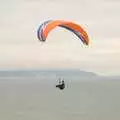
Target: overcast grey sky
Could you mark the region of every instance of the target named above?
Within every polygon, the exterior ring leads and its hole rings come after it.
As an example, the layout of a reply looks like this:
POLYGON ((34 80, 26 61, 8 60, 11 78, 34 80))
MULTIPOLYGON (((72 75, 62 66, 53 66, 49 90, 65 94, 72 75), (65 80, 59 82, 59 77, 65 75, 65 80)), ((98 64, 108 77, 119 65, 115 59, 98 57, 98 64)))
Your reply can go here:
POLYGON ((82 70, 88 71, 95 72, 99 74, 110 75, 120 75, 120 4, 119 0, 9 0, 11 1, 5 0, 0 0, 0 53, 1 57, 0 62, 0 69, 6 68, 4 69, 11 68, 60 68, 78 68, 82 70), (52 31, 49 35, 46 43, 42 44, 37 40, 36 32, 38 27, 43 21, 49 19, 61 19, 68 20, 76 22, 82 26, 88 33, 90 37, 91 42, 89 47, 84 46, 78 39, 75 35, 61 28, 57 28, 52 31))

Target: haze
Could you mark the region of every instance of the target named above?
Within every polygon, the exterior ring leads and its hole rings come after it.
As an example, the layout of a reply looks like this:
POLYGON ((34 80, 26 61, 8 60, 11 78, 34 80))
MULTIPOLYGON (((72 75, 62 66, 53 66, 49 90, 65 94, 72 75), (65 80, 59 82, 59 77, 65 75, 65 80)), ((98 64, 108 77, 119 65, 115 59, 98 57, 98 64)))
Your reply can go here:
POLYGON ((119 64, 120 58, 120 21, 120 2, 117 0, 83 0, 85 1, 79 0, 65 0, 67 1, 61 0, 16 0, 18 1, 12 0, 8 1, 4 0, 0 0, 0 34, 1 32, 0 39, 0 69, 23 68, 35 68, 33 69, 40 68, 77 68, 82 70, 89 71, 104 75, 120 75, 120 62, 119 64), (60 28, 57 28, 50 33, 46 43, 42 44, 39 42, 36 36, 36 31, 38 27, 43 21, 49 19, 59 19, 70 20, 76 22, 84 27, 84 28, 88 33, 90 37, 91 42, 89 47, 82 45, 81 41, 79 41, 77 37, 72 34, 72 33, 60 28))

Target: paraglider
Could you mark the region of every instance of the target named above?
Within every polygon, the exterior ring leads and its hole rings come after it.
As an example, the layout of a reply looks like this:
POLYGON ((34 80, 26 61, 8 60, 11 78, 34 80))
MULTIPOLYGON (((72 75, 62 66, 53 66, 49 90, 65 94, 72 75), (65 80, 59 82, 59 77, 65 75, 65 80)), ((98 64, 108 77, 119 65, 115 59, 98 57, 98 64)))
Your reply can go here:
POLYGON ((65 87, 65 83, 63 78, 62 82, 60 78, 59 80, 59 84, 56 85, 56 88, 60 88, 58 89, 63 90, 65 87))
MULTIPOLYGON (((39 40, 43 42, 45 42, 47 39, 48 34, 49 36, 50 31, 51 31, 57 27, 60 27, 68 30, 69 31, 70 31, 76 35, 79 39, 80 40, 81 40, 84 45, 89 45, 89 38, 87 32, 78 24, 73 22, 62 20, 47 20, 49 21, 44 21, 43 23, 39 25, 37 32, 38 41, 39 40)), ((56 85, 56 88, 60 88, 58 89, 63 90, 65 88, 65 84, 64 80, 58 82, 60 83, 56 85)))
POLYGON ((51 31, 55 28, 57 27, 61 27, 66 29, 70 31, 76 35, 83 43, 83 44, 88 45, 89 43, 89 39, 88 35, 84 29, 79 25, 73 22, 61 20, 50 20, 43 22, 39 27, 37 31, 37 36, 40 41, 46 41, 48 35, 50 31, 51 31))

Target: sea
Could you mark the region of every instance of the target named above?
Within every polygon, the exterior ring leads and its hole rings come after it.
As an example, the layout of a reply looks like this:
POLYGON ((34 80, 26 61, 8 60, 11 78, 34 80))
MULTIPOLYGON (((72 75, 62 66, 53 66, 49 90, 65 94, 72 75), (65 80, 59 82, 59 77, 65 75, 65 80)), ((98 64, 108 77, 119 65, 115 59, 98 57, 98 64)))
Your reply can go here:
POLYGON ((55 87, 56 83, 58 82, 54 79, 53 81, 50 77, 25 77, 27 76, 18 78, 13 76, 11 77, 1 77, 0 80, 0 120, 119 120, 120 118, 120 80, 108 79, 98 79, 96 78, 92 79, 92 77, 86 80, 79 79, 75 80, 76 78, 72 77, 71 79, 65 79, 66 86, 64 90, 60 90, 55 87))

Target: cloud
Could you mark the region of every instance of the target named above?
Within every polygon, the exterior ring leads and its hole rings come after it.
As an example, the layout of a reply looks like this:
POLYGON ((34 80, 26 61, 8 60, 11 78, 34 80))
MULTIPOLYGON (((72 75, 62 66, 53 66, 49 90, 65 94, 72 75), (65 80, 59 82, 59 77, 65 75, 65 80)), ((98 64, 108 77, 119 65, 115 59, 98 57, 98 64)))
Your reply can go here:
POLYGON ((24 0, 12 0, 10 1, 0 1, 0 34, 1 32, 0 39, 0 48, 1 58, 0 65, 4 67, 21 66, 27 67, 38 66, 54 66, 59 66, 63 65, 67 67, 78 67, 82 66, 83 70, 85 68, 86 70, 103 71, 109 72, 110 67, 116 66, 116 72, 119 67, 119 63, 120 57, 119 59, 120 44, 119 40, 120 36, 120 7, 120 3, 115 1, 110 2, 110 0, 67 0, 24 0), (91 45, 87 48, 82 46, 76 37, 69 32, 58 28, 50 33, 48 37, 48 41, 45 45, 41 45, 37 40, 36 32, 39 25, 45 20, 50 19, 50 18, 55 19, 64 19, 74 21, 85 27, 84 28, 88 31, 91 41, 91 45), (106 65, 106 68, 101 68, 106 65), (107 61, 110 61, 109 65, 107 61))

